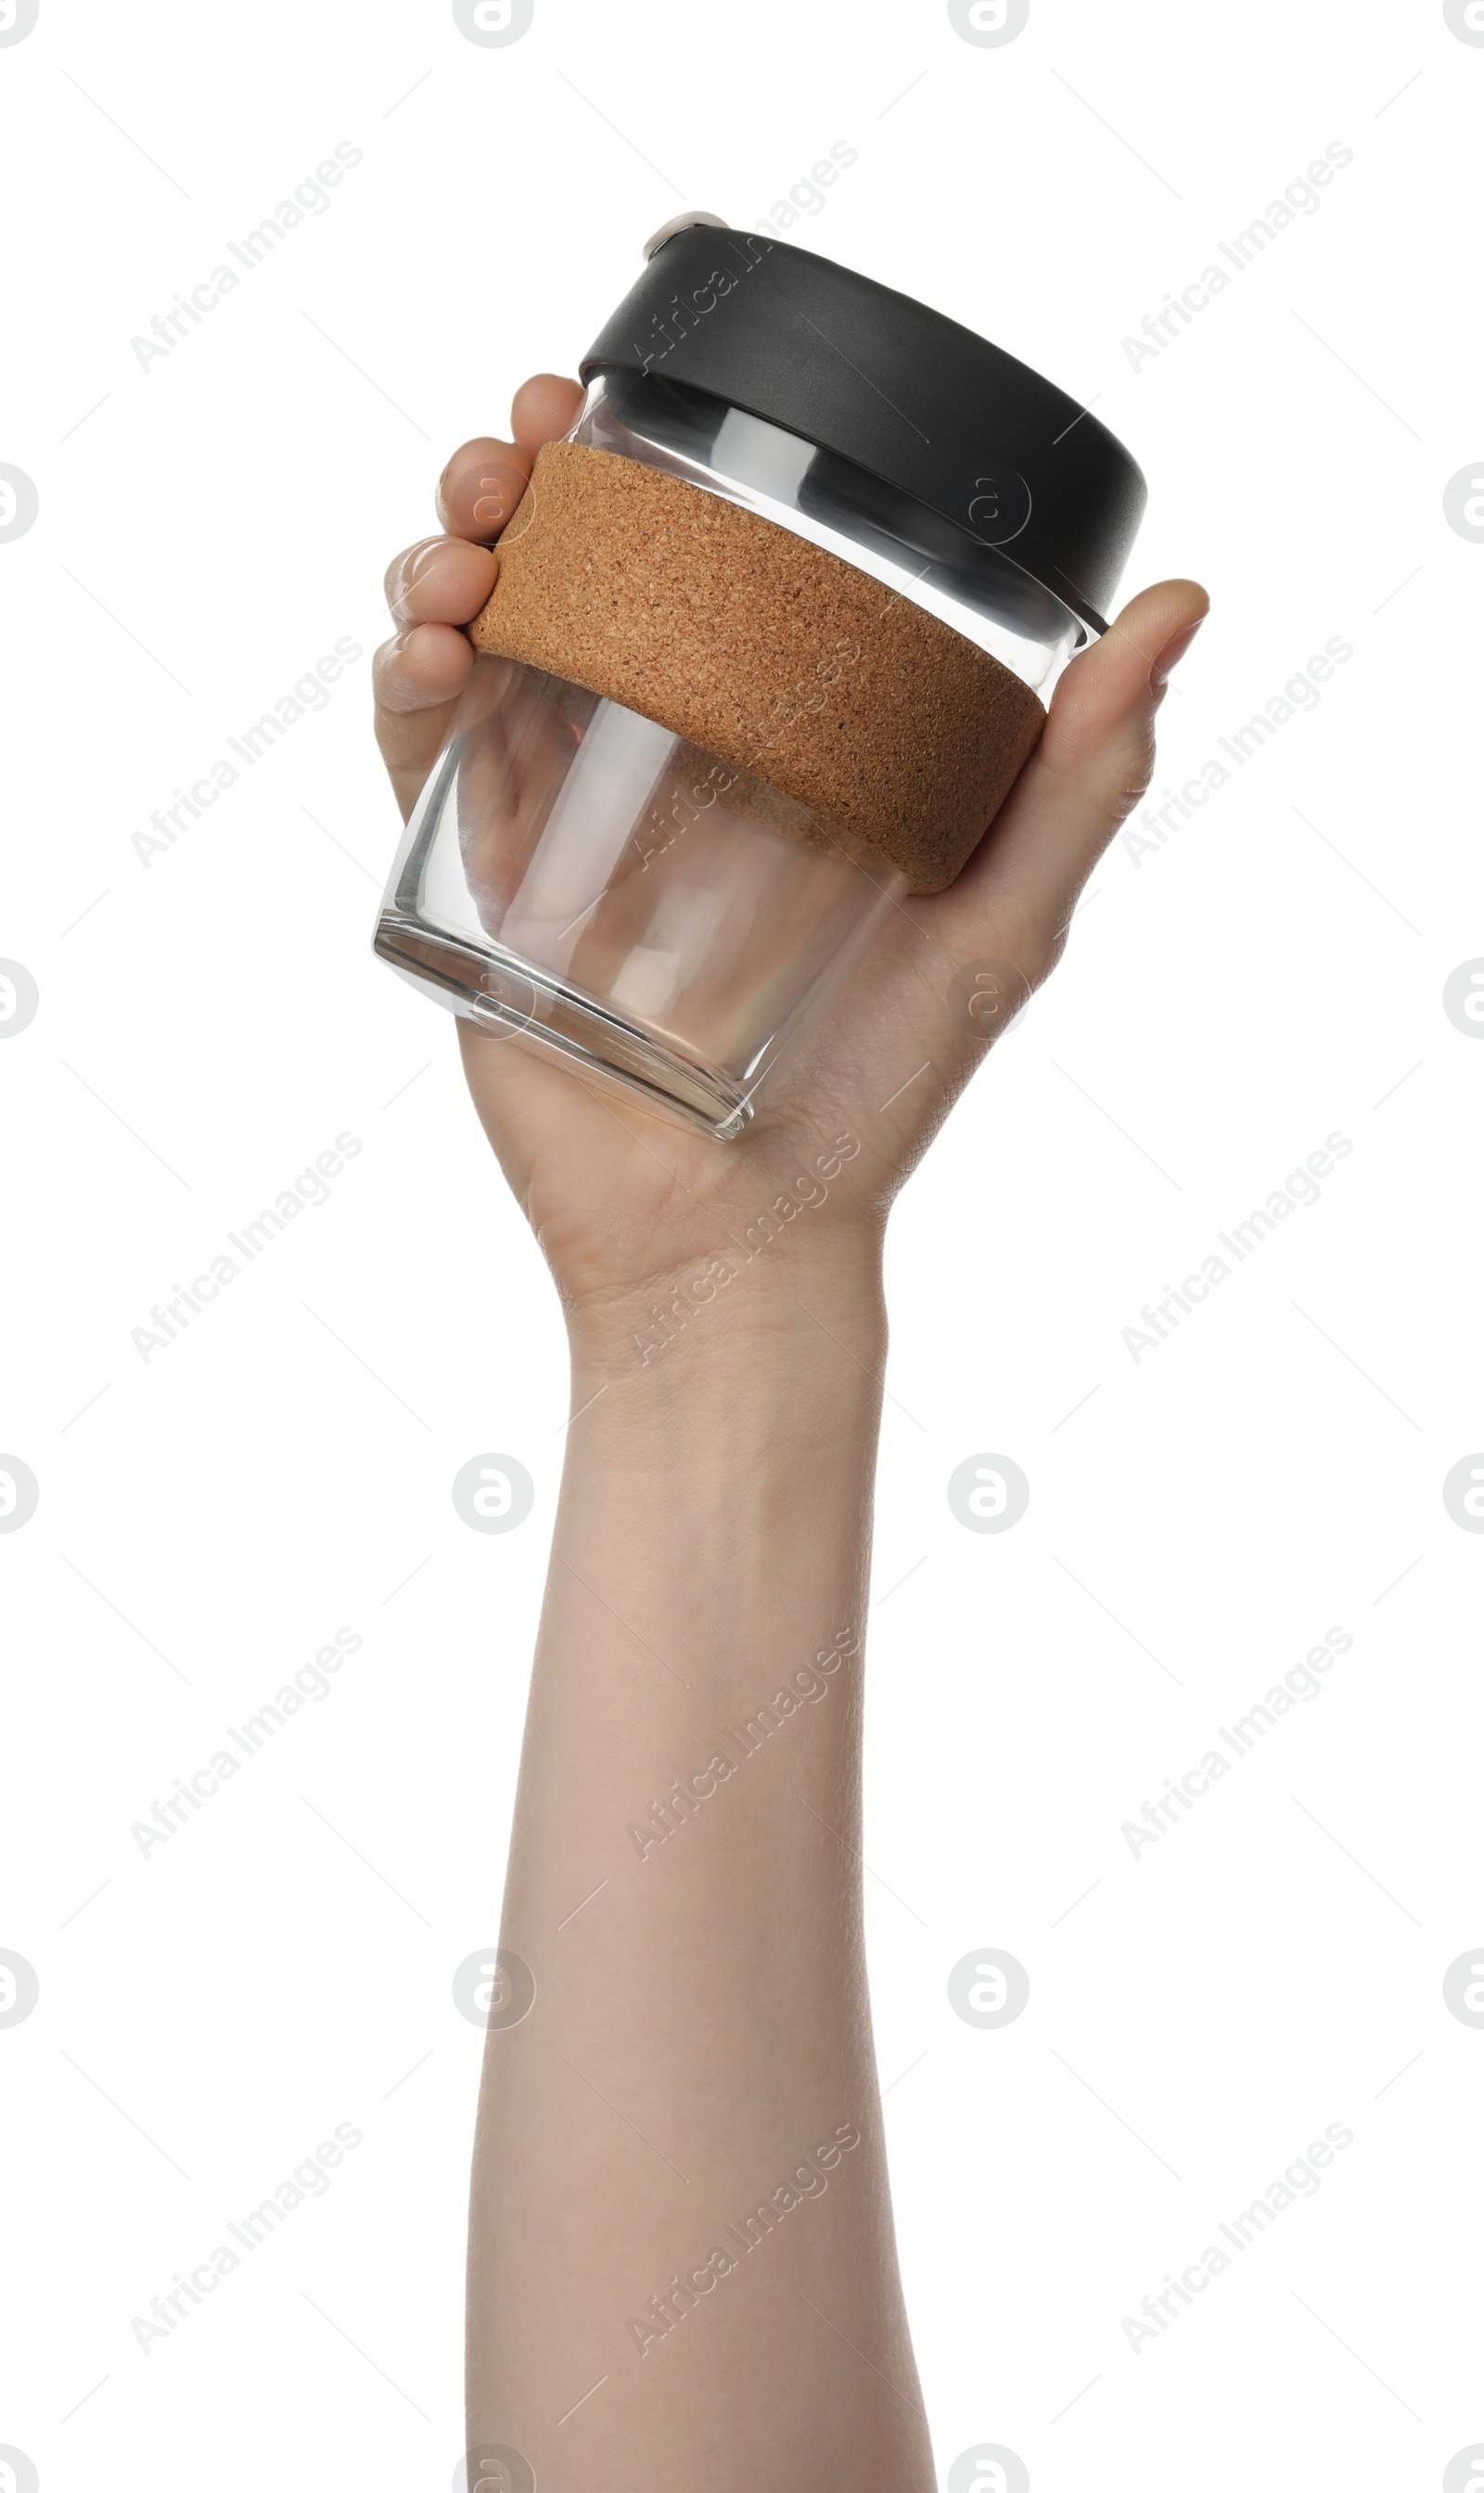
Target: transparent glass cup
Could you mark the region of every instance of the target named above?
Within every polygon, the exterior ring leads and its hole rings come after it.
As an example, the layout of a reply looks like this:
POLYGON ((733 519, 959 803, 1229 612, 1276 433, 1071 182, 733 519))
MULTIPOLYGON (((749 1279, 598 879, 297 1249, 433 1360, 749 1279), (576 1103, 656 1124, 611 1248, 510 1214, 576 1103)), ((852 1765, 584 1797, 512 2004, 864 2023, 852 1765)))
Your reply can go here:
MULTIPOLYGON (((479 654, 440 756, 406 830, 376 928, 375 948, 397 971, 488 1033, 560 1055, 577 1070, 725 1140, 743 1131, 764 1077, 909 889, 888 860, 849 850, 830 825, 794 800, 633 710, 526 665, 479 654)), ((1089 628, 992 545, 981 542, 835 455, 692 389, 616 374, 593 383, 568 439, 652 465, 755 511, 868 572, 988 650, 1044 698, 1089 628)))

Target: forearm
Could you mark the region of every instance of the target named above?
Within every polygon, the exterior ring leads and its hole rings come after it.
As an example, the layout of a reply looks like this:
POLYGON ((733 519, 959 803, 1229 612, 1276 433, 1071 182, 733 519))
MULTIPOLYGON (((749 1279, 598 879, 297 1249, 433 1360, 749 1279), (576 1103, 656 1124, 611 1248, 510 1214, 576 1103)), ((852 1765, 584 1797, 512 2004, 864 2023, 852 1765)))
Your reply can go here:
POLYGON ((567 1457, 531 1691, 501 1938, 530 1968, 537 1994, 529 2017, 490 2036, 475 2165, 470 2258, 470 2437, 525 2450, 545 2492, 670 2493, 671 2485, 926 2488, 932 2476, 895 2276, 863 1958, 859 1834, 863 1628, 884 1326, 873 1262, 819 1277, 821 1325, 773 1276, 746 1304, 701 1308, 670 1347, 642 1366, 621 1321, 577 1333, 567 1457))

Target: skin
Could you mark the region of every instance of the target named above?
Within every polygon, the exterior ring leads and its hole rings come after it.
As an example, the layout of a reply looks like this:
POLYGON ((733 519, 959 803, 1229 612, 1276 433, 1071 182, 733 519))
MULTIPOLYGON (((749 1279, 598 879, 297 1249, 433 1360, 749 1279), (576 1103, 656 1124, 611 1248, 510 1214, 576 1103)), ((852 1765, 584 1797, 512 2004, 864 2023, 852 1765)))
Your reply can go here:
MULTIPOLYGON (((949 892, 897 909, 855 973, 768 1080, 753 1126, 733 1146, 660 1124, 537 1055, 458 1025, 474 1109, 552 1270, 570 1330, 572 1408, 505 1883, 500 1941, 531 1969, 535 2007, 489 2035, 475 2148, 469 2244, 469 2440, 523 2452, 545 2493, 930 2493, 935 2478, 897 2273, 864 1976, 860 1861, 860 1749, 873 1474, 886 1340, 880 1260, 890 1204, 986 1052, 986 1038, 951 1007, 956 973, 984 960, 1013 963, 1032 989, 1055 967, 1085 878, 1148 782, 1164 687, 1207 610, 1203 589, 1179 579, 1143 590, 1058 682, 1042 740, 979 851, 949 892), (736 1243, 780 1199, 779 1231, 760 1252, 736 1243)), ((415 801, 474 660, 464 632, 498 577, 498 544, 540 444, 568 431, 582 399, 577 382, 540 375, 516 394, 510 441, 473 439, 453 455, 438 486, 439 534, 404 552, 386 574, 395 635, 375 659, 378 738, 404 814, 415 801)))

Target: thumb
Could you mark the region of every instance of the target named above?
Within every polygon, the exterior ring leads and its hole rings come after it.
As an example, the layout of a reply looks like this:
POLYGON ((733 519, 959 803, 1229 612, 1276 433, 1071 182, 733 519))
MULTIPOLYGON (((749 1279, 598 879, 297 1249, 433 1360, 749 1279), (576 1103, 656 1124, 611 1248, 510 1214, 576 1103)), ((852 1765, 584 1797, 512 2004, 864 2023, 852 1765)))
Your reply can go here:
POLYGON ((1068 666, 1056 688, 1041 739, 976 856, 953 889, 952 904, 966 921, 954 929, 954 943, 974 943, 988 930, 1034 982, 1054 965, 1081 887, 1111 837, 1147 788, 1155 758, 1154 721, 1172 669, 1189 647, 1210 606, 1206 591, 1196 583, 1178 579, 1150 587, 1132 600, 1102 638, 1068 666))

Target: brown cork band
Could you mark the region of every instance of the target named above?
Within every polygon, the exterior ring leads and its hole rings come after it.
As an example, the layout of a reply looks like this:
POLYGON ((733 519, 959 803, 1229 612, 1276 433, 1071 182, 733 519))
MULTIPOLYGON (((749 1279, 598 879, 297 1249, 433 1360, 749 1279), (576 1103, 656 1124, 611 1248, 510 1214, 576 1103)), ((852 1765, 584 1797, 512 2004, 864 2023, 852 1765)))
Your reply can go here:
POLYGON ((945 889, 965 864, 1038 738, 1045 714, 1041 703, 1009 670, 945 623, 835 556, 736 504, 636 461, 579 445, 555 442, 538 453, 530 487, 500 544, 498 586, 469 629, 476 648, 521 661, 621 704, 763 783, 756 809, 792 836, 894 863, 919 894, 945 889), (767 812, 766 789, 794 801, 767 812))

